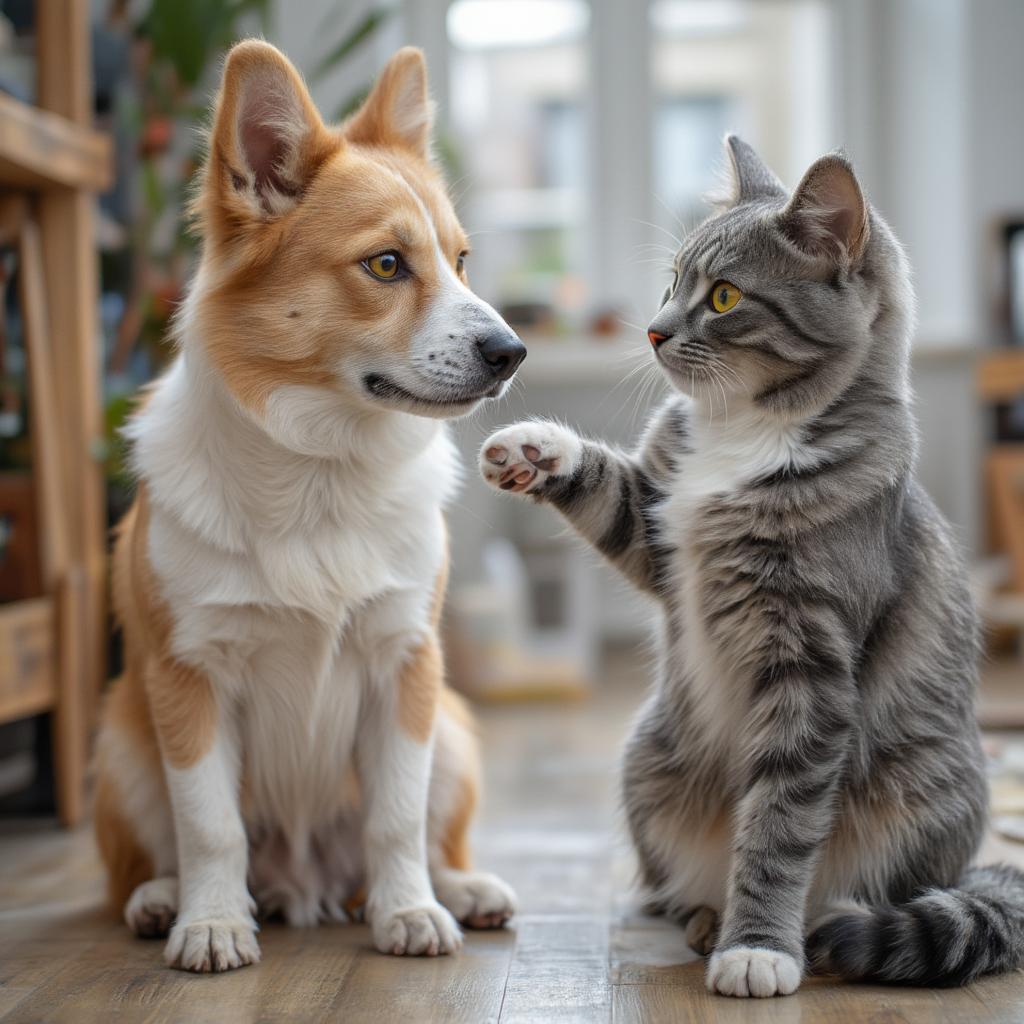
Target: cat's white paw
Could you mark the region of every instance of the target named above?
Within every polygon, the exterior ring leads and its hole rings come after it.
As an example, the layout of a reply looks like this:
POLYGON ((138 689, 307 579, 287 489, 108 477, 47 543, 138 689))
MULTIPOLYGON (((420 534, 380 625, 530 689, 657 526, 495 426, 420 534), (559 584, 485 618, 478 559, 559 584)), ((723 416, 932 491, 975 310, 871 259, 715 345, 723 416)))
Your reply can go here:
POLYGON ((573 432, 558 424, 547 421, 526 421, 506 427, 489 437, 481 448, 479 466, 484 479, 495 488, 516 493, 529 493, 537 490, 553 476, 564 476, 572 473, 581 452, 581 442, 573 432))
POLYGON ((736 997, 766 997, 791 994, 798 989, 801 979, 801 970, 794 958, 785 953, 763 948, 734 947, 712 954, 706 973, 706 984, 709 991, 736 997))
POLYGON ((252 922, 243 919, 216 918, 194 921, 178 921, 172 929, 164 953, 166 961, 170 966, 199 973, 220 972, 259 962, 260 952, 252 922))
POLYGON ((371 911, 372 934, 376 948, 381 952, 396 955, 423 956, 434 956, 456 952, 462 946, 462 935, 458 925, 448 910, 436 902, 421 906, 381 913, 377 911, 371 911))

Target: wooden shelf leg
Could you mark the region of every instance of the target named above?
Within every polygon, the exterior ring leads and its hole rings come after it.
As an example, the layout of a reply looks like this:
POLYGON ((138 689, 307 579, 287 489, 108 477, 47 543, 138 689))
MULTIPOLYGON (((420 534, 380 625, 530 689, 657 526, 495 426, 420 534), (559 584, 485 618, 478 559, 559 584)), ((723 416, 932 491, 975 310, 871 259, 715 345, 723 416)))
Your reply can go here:
POLYGON ((57 628, 58 642, 57 693, 52 725, 57 808, 58 818, 64 826, 73 827, 81 821, 85 812, 86 777, 88 758, 90 711, 86 698, 85 671, 87 667, 84 657, 86 580, 82 570, 73 567, 63 578, 57 591, 57 628))

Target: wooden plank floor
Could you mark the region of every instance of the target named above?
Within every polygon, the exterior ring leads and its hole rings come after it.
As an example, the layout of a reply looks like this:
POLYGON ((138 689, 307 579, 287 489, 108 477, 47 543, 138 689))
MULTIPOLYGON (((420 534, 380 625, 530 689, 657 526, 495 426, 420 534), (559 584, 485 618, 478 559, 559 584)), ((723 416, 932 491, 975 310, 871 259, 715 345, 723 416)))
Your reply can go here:
MULTIPOLYGON (((701 964, 686 948, 680 929, 636 913, 629 891, 631 860, 615 826, 615 757, 642 685, 625 669, 615 686, 605 686, 594 699, 576 705, 493 708, 481 712, 488 781, 486 810, 478 829, 478 861, 504 875, 519 891, 522 911, 511 928, 499 933, 469 934, 463 953, 450 959, 407 960, 377 955, 361 925, 299 932, 272 925, 262 931, 263 963, 224 976, 190 976, 162 966, 161 943, 134 939, 101 910, 101 877, 89 832, 62 833, 45 823, 4 826, 0 838, 0 1019, 6 1024, 31 1021, 130 1022, 343 1021, 347 1024, 405 1022, 690 1022, 957 1022, 1024 1022, 1024 975, 990 979, 964 991, 907 990, 847 985, 814 978, 794 997, 759 1002, 712 998, 703 989, 701 964)), ((1003 846, 989 854, 1024 861, 1024 847, 1003 846)))

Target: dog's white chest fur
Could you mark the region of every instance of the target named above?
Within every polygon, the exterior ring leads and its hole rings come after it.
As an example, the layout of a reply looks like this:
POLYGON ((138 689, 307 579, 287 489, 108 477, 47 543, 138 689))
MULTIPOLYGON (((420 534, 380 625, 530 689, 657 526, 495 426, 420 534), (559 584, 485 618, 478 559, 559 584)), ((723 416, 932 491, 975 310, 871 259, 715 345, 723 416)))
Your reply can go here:
MULTIPOLYGON (((374 680, 389 679, 427 625, 446 545, 441 509, 458 479, 455 453, 443 424, 406 418, 336 424, 339 435, 348 427, 350 444, 337 459, 309 456, 270 446, 210 378, 183 356, 161 383, 132 429, 137 462, 150 494, 148 554, 174 622, 172 650, 179 657, 202 668, 214 684, 219 703, 235 717, 246 770, 246 817, 251 827, 281 832, 302 849, 303 838, 332 822, 347 798, 340 780, 352 762, 361 703, 373 697, 374 680)), ((307 397, 297 388, 274 397, 298 405, 307 397)))
POLYGON ((671 657, 682 660, 696 712, 703 719, 709 746, 721 749, 733 743, 739 734, 744 702, 737 700, 727 652, 719 651, 706 634, 701 608, 699 557, 695 554, 691 540, 692 531, 701 516, 715 514, 707 508, 715 500, 725 501, 755 480, 807 461, 798 426, 776 423, 752 410, 731 411, 728 416, 709 417, 698 407, 693 410, 687 453, 683 457, 661 515, 666 538, 678 549, 674 578, 681 594, 682 630, 671 657))

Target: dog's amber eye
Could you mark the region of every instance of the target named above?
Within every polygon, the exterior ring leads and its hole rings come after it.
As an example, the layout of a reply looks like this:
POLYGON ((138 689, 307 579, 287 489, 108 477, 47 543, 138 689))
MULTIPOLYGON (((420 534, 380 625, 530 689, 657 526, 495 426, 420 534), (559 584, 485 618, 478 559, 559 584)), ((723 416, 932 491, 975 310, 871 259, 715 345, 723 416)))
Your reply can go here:
POLYGON ((465 261, 468 254, 463 252, 458 255, 456 263, 456 269, 457 273, 463 273, 465 268, 465 261))
POLYGON ((370 258, 364 262, 364 266, 375 276, 384 280, 391 280, 397 275, 401 265, 400 257, 396 252, 388 251, 370 258))
POLYGON ((711 307, 718 313, 724 313, 736 306, 742 296, 741 290, 729 282, 722 280, 715 282, 710 294, 711 307))

